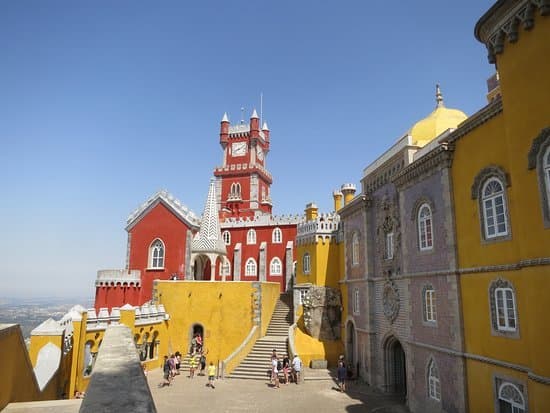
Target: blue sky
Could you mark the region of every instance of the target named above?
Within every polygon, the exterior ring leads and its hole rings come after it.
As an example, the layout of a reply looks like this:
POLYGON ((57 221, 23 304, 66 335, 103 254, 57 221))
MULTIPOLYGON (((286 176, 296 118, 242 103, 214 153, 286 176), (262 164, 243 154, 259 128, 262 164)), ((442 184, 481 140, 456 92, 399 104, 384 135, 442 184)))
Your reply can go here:
POLYGON ((126 247, 125 221, 129 214, 158 189, 167 189, 200 216, 214 167, 223 162, 219 142, 219 122, 225 110, 234 124, 240 120, 242 106, 247 120, 263 94, 263 114, 271 129, 271 150, 266 163, 274 178, 272 193, 275 214, 302 213, 306 203, 315 201, 323 212, 332 210, 332 190, 349 181, 358 185, 364 168, 435 107, 435 83, 440 83, 447 106, 464 110, 469 116, 486 104, 486 80, 495 69, 487 63, 485 48, 473 38, 473 28, 479 17, 493 4, 492 0, 398 2, 336 1, 169 1, 157 2, 135 1, 9 1, 0 2, 0 173, 3 189, 0 216, 2 263, 0 277, 0 295, 68 295, 93 296, 96 270, 124 267, 126 247))

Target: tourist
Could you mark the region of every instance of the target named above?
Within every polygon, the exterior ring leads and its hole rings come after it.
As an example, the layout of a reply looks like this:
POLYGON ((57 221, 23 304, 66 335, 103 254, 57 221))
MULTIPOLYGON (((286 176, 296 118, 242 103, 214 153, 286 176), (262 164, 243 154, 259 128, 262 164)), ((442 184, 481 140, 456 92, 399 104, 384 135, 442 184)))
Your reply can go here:
POLYGON ((175 354, 176 358, 175 362, 176 374, 177 375, 181 374, 180 373, 181 363, 181 354, 178 350, 175 354))
POLYGON ((206 361, 207 361, 206 356, 208 352, 208 350, 204 350, 204 348, 202 352, 201 351, 200 362, 200 370, 199 375, 203 376, 205 375, 206 361))
POLYGON ((196 348, 197 343, 196 334, 194 334, 192 339, 191 340, 190 353, 189 351, 190 355, 194 355, 196 348))
POLYGON ((214 381, 216 372, 216 368, 213 363, 214 362, 210 362, 210 364, 208 368, 208 381, 207 386, 209 386, 213 389, 215 388, 214 385, 214 381))
POLYGON ((168 386, 170 385, 172 378, 170 373, 171 373, 169 358, 166 354, 164 357, 163 372, 164 382, 163 382, 161 387, 168 386))
POLYGON ((273 388, 280 388, 279 384, 278 373, 279 373, 278 368, 278 360, 276 355, 272 355, 272 375, 271 380, 274 384, 273 388))
POLYGON ((196 338, 196 350, 197 352, 201 352, 202 350, 202 337, 200 333, 197 333, 196 338))
POLYGON ((299 384, 301 377, 302 362, 298 355, 299 354, 295 354, 292 361, 292 371, 293 379, 296 384, 299 384))
POLYGON ((342 360, 338 363, 337 374, 339 389, 341 392, 345 392, 346 388, 346 382, 347 370, 342 360))
POLYGON ((288 354, 285 354, 284 358, 283 356, 282 367, 284 379, 285 386, 289 384, 289 378, 290 362, 288 354))
POLYGON ((174 378, 176 374, 176 358, 174 354, 171 354, 168 360, 169 365, 170 373, 171 378, 174 378))
POLYGON ((195 378, 194 377, 195 370, 197 366, 197 361, 195 356, 193 354, 190 358, 189 363, 190 367, 189 370, 189 378, 191 379, 195 378))

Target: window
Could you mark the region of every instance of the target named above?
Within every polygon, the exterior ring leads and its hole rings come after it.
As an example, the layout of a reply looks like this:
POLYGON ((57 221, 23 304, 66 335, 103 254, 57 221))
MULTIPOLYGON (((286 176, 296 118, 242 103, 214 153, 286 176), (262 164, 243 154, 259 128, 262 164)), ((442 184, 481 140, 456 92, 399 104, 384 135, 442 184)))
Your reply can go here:
POLYGON ((229 231, 224 231, 222 235, 222 237, 224 241, 225 245, 230 245, 231 243, 231 235, 229 231))
POLYGON ((282 243, 282 232, 280 228, 275 228, 272 233, 272 242, 278 244, 282 243))
POLYGON ((484 184, 482 192, 482 208, 485 232, 485 237, 488 239, 508 235, 508 226, 506 212, 506 206, 503 185, 497 178, 491 178, 484 184))
POLYGON ((228 200, 240 200, 241 198, 241 187, 240 183, 232 183, 230 188, 230 192, 228 198, 228 200))
POLYGON ((393 232, 388 232, 387 234, 386 232, 385 243, 385 259, 393 259, 394 248, 393 237, 393 232))
POLYGON ((428 204, 424 204, 419 208, 418 219, 418 226, 419 242, 420 250, 424 251, 427 250, 431 250, 433 247, 432 220, 432 214, 431 209, 428 204))
POLYGON ((533 140, 528 156, 528 170, 536 169, 537 178, 539 187, 540 201, 542 211, 544 228, 550 228, 550 127, 542 129, 541 133, 533 140))
POLYGON ((248 276, 256 276, 257 274, 257 266, 255 261, 253 258, 249 258, 246 263, 245 268, 245 275, 248 276))
POLYGON ((254 229, 250 229, 247 234, 247 244, 256 244, 256 232, 254 229))
POLYGON ((353 313, 357 315, 360 313, 360 298, 359 289, 355 288, 354 290, 353 303, 353 313))
POLYGON ((230 274, 230 263, 227 261, 225 261, 221 263, 220 262, 219 271, 220 276, 229 276, 230 274))
POLYGON ((275 257, 271 260, 270 267, 270 274, 273 275, 282 275, 282 264, 281 260, 277 257, 275 257))
POLYGON ((439 401, 441 400, 441 392, 439 375, 437 367, 435 362, 432 358, 428 366, 428 394, 430 398, 439 401))
POLYGON ((156 269, 164 269, 164 259, 165 251, 163 242, 159 239, 157 239, 150 245, 149 262, 149 268, 156 269))
POLYGON ((352 265, 357 265, 359 262, 359 238, 357 232, 354 232, 352 238, 352 265))
POLYGON ((431 322, 436 322, 436 303, 435 290, 430 284, 424 288, 423 296, 424 312, 424 321, 431 322))
POLYGON ((303 265, 303 270, 304 274, 309 274, 311 270, 310 263, 310 257, 309 253, 305 253, 303 257, 302 263, 303 265))
POLYGON ((303 305, 309 292, 309 289, 300 289, 299 292, 300 301, 300 305, 303 305))
POLYGON ((493 332, 500 336, 502 334, 507 335, 511 334, 517 336, 518 332, 518 321, 517 310, 515 300, 515 292, 513 286, 508 280, 499 279, 492 282, 489 289, 490 298, 491 320, 493 332))
POLYGON ((525 403, 524 398, 520 390, 515 385, 508 382, 503 382, 498 389, 498 413, 525 413, 525 403))

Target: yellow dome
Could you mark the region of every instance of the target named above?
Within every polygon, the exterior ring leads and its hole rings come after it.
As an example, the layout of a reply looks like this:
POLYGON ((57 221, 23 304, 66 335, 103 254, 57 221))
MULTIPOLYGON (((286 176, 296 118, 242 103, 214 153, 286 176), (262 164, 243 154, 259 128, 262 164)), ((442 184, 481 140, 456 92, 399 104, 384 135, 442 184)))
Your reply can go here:
POLYGON ((445 131, 450 128, 455 128, 463 121, 467 119, 467 115, 463 112, 459 110, 446 108, 443 103, 443 98, 438 84, 436 87, 436 100, 437 104, 436 109, 425 118, 416 123, 407 133, 412 136, 413 145, 423 146, 445 131))

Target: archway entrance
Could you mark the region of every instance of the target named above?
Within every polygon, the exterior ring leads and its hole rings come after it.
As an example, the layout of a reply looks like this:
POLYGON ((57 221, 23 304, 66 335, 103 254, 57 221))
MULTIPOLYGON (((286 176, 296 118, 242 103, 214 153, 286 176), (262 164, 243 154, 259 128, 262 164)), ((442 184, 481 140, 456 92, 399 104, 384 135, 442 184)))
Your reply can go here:
POLYGON ((401 344, 394 336, 386 339, 386 343, 384 347, 385 367, 386 373, 386 387, 387 391, 398 394, 405 398, 407 393, 406 361, 405 353, 401 344))
POLYGON ((189 338, 189 351, 191 354, 195 351, 199 350, 204 347, 204 329, 202 325, 197 323, 193 325, 190 331, 189 338))

